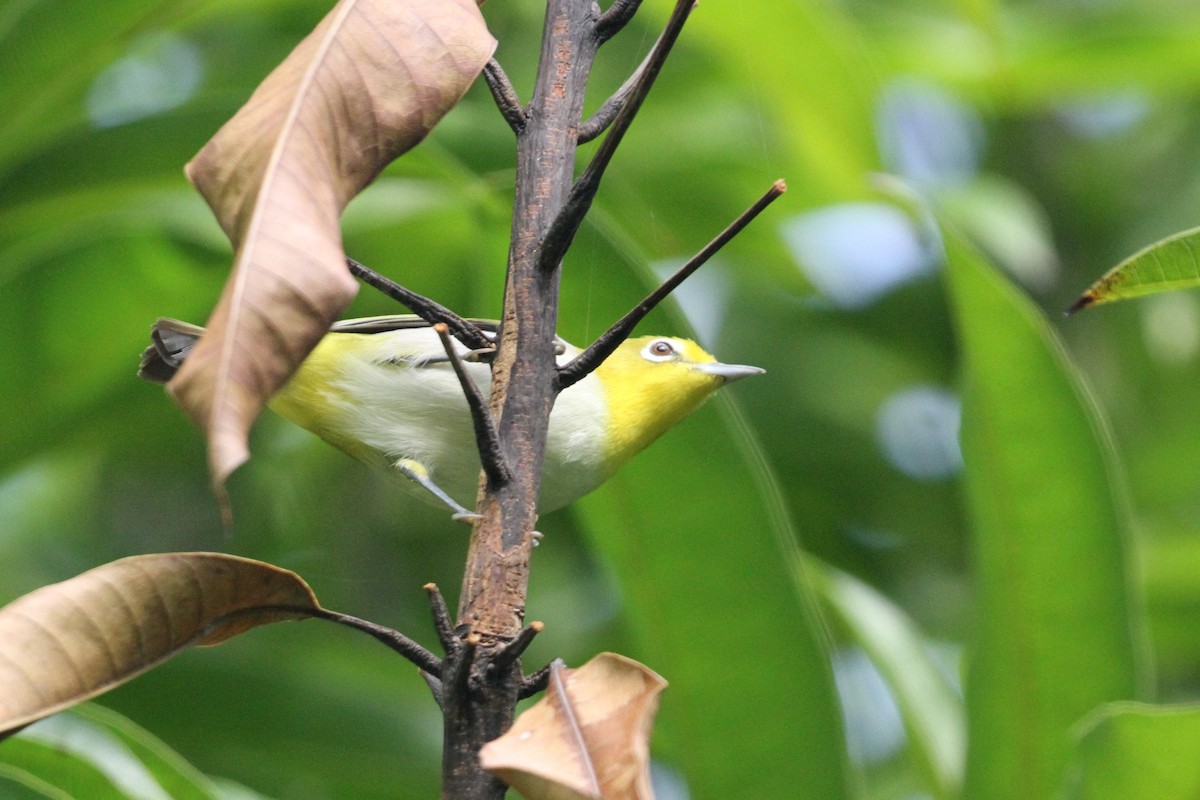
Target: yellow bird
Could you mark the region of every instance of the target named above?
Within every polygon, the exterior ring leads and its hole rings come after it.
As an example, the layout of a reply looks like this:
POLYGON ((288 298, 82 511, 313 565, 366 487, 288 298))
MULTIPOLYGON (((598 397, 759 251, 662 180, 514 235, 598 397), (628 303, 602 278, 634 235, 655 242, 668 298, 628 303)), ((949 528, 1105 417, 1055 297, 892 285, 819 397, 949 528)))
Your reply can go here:
MULTIPOLYGON (((402 483, 426 499, 432 499, 414 482, 451 507, 459 518, 473 516, 461 503, 474 501, 481 467, 468 406, 437 333, 421 318, 405 315, 346 320, 336 323, 270 403, 271 409, 357 459, 410 479, 402 483)), ((648 336, 626 340, 591 374, 561 392, 550 415, 539 512, 556 510, 591 492, 637 453, 700 406, 715 390, 737 379, 764 372, 759 367, 723 364, 690 340, 672 337, 648 336)), ((143 353, 140 376, 157 383, 169 380, 205 329, 172 319, 160 319, 154 327, 154 344, 143 353)), ((467 369, 485 397, 490 387, 490 366, 468 360, 467 369)), ((559 365, 569 362, 581 351, 559 339, 559 365)), ((491 336, 496 332, 496 322, 472 320, 491 336)), ((456 341, 455 345, 465 357, 469 351, 456 341)))

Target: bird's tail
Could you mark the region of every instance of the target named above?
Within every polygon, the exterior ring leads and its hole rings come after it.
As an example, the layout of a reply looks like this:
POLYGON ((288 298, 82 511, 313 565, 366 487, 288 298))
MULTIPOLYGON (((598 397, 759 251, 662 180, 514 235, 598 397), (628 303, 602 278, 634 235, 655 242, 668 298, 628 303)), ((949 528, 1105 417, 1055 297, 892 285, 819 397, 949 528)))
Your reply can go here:
POLYGON ((182 364, 190 350, 204 332, 204 328, 184 322, 167 318, 160 318, 153 326, 151 335, 152 343, 142 354, 138 374, 143 379, 158 383, 166 383, 171 379, 182 364))

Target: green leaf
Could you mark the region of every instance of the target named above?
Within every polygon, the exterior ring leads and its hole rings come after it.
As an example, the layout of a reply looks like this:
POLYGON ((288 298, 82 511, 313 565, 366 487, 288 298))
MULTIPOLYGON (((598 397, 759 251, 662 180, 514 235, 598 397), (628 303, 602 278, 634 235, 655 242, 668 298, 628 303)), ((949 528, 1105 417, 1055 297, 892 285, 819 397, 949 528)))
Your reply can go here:
POLYGON ((946 276, 961 349, 964 396, 962 432, 967 496, 973 531, 977 624, 967 686, 968 750, 965 795, 969 800, 1050 798, 1061 785, 1070 749, 1069 729, 1102 702, 1135 697, 1147 676, 1140 604, 1131 581, 1129 527, 1123 484, 1117 472, 1109 436, 1099 412, 1056 337, 1037 309, 955 234, 948 231, 946 276))
MULTIPOLYGON (((23 733, 0 744, 0 772, 30 788, 35 788, 54 798, 53 790, 58 790, 68 797, 95 800, 145 800, 146 794, 127 791, 115 782, 123 779, 137 783, 144 781, 144 773, 132 759, 124 765, 134 764, 131 772, 113 774, 87 754, 85 749, 95 746, 95 742, 69 744, 65 741, 44 741, 34 737, 33 733, 23 733)), ((62 724, 62 718, 55 718, 53 725, 62 724)), ((159 787, 158 792, 157 800, 164 797, 159 787)))
POLYGON ((167 793, 174 800, 205 800, 222 796, 209 779, 172 749, 145 730, 121 715, 96 704, 85 704, 73 710, 66 718, 73 721, 67 732, 80 728, 89 728, 98 733, 104 733, 128 751, 167 793))
MULTIPOLYGON (((38 793, 29 796, 125 800, 218 800, 227 794, 166 745, 124 717, 104 708, 89 703, 31 726, 0 746, 0 787, 6 790, 5 779, 38 793)), ((0 796, 8 798, 9 794, 0 791, 0 796)))
POLYGON ((911 747, 933 795, 939 798, 957 798, 962 780, 965 734, 963 705, 958 693, 929 655, 920 631, 901 609, 867 584, 810 556, 805 560, 814 588, 854 642, 869 656, 887 682, 900 710, 911 747))
POLYGON ((843 731, 824 637, 804 577, 796 578, 797 548, 772 477, 729 397, 723 397, 667 434, 597 492, 572 508, 595 547, 615 565, 639 645, 631 654, 669 680, 654 740, 666 763, 682 771, 694 797, 804 797, 834 800, 848 796, 843 731))
POLYGON ((1116 703, 1100 709, 1083 724, 1078 747, 1077 781, 1068 796, 1076 800, 1192 800, 1200 795, 1200 706, 1165 707, 1133 703, 1116 703))
POLYGON ((1192 288, 1200 285, 1200 262, 1196 253, 1200 250, 1200 228, 1195 228, 1169 237, 1147 247, 1120 263, 1088 288, 1070 307, 1071 312, 1108 302, 1164 292, 1192 288))
POLYGON ((49 783, 26 771, 0 762, 0 795, 8 800, 30 800, 34 798, 41 798, 51 800, 75 800, 69 794, 58 789, 49 783))

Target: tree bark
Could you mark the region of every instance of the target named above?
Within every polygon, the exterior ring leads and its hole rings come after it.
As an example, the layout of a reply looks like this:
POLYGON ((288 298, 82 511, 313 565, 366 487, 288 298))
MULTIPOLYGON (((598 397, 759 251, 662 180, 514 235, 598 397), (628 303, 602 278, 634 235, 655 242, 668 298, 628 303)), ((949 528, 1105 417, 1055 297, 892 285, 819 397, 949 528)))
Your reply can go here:
POLYGON ((517 135, 517 179, 505 297, 489 409, 497 424, 501 449, 512 478, 498 487, 482 480, 476 510, 482 515, 472 534, 457 619, 469 645, 447 654, 442 676, 445 723, 442 797, 462 800, 503 798, 505 785, 478 767, 478 749, 510 728, 522 678, 519 658, 506 658, 504 648, 518 636, 524 621, 530 558, 549 414, 555 398, 555 336, 561 263, 541 265, 542 238, 560 212, 573 184, 576 148, 587 80, 600 42, 596 34, 596 5, 590 0, 548 0, 537 81, 517 135))

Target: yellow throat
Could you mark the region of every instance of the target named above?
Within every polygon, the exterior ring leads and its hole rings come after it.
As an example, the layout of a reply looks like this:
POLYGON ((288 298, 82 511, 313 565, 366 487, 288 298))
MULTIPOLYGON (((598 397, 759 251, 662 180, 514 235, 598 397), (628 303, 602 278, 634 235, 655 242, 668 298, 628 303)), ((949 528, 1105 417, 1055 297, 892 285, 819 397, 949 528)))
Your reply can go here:
POLYGON ((646 336, 625 341, 595 372, 603 390, 608 413, 603 450, 610 474, 672 427, 696 410, 712 393, 728 381, 725 377, 705 371, 701 365, 715 365, 716 359, 689 339, 646 336))

